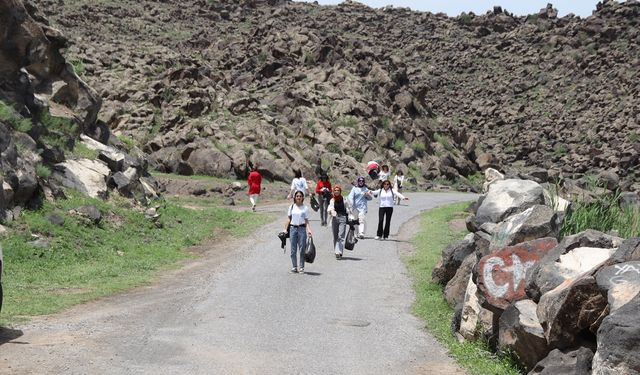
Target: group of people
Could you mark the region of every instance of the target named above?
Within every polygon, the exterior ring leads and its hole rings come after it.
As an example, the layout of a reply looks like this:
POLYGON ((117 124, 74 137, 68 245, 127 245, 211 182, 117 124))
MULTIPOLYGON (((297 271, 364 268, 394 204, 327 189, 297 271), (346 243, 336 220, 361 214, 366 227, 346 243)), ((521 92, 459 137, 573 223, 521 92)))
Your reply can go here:
MULTIPOLYGON (((370 189, 365 183, 365 176, 358 176, 348 195, 344 198, 342 187, 337 184, 332 186, 327 173, 323 172, 317 182, 315 190, 321 222, 321 226, 328 226, 330 221, 333 238, 333 246, 336 259, 341 259, 343 254, 349 219, 357 219, 358 225, 358 238, 365 239, 366 216, 368 209, 368 202, 375 197, 379 197, 378 223, 375 240, 385 240, 389 238, 390 224, 394 205, 399 205, 400 201, 409 199, 401 193, 405 178, 403 172, 399 170, 391 181, 389 166, 385 165, 380 166, 375 162, 369 162, 367 168, 368 174, 377 186, 375 190, 370 189)), ((301 171, 295 171, 287 199, 293 199, 292 203, 288 208, 284 231, 289 233, 291 251, 292 273, 304 273, 304 254, 307 238, 312 236, 312 230, 309 224, 310 211, 304 202, 305 197, 311 194, 306 180, 302 175, 301 171)), ((255 211, 261 189, 262 177, 256 164, 251 169, 247 179, 249 187, 249 198, 253 211, 255 211)))
MULTIPOLYGON (((397 172, 392 183, 389 179, 390 174, 388 165, 383 165, 380 171, 375 176, 374 182, 377 186, 375 190, 370 189, 365 183, 365 177, 361 176, 356 179, 355 184, 347 196, 343 196, 342 187, 337 184, 332 186, 326 173, 322 173, 315 189, 322 226, 327 226, 330 220, 333 237, 333 246, 336 259, 341 259, 344 251, 348 220, 358 218, 358 238, 365 239, 366 216, 368 209, 368 202, 375 197, 379 197, 379 220, 375 240, 385 240, 389 237, 390 225, 394 204, 399 204, 400 200, 408 200, 401 192, 404 179, 402 171, 397 172)), ((311 228, 309 224, 310 210, 304 203, 304 199, 309 193, 309 189, 306 179, 297 170, 291 184, 291 188, 287 198, 293 198, 293 202, 288 209, 284 230, 289 230, 291 251, 292 273, 304 273, 304 254, 307 236, 312 236, 311 228)))

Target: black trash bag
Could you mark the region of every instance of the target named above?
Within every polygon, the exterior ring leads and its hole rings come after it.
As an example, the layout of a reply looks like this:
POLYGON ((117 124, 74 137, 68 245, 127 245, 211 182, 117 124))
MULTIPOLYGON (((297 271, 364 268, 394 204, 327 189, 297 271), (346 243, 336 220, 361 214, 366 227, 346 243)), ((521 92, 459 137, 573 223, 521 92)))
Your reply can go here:
POLYGON ((316 251, 315 246, 313 242, 313 238, 309 235, 307 242, 304 255, 305 259, 305 262, 309 263, 313 263, 315 259, 316 255, 316 251))
POLYGON ((281 247, 283 250, 286 246, 286 238, 288 238, 288 232, 281 232, 277 235, 281 242, 281 247))
POLYGON ((315 197, 316 196, 312 194, 310 198, 311 206, 313 210, 317 212, 320 206, 315 197))
POLYGON ((356 244, 358 240, 355 234, 355 226, 351 225, 350 224, 349 228, 345 241, 344 247, 348 250, 353 250, 355 245, 356 244))

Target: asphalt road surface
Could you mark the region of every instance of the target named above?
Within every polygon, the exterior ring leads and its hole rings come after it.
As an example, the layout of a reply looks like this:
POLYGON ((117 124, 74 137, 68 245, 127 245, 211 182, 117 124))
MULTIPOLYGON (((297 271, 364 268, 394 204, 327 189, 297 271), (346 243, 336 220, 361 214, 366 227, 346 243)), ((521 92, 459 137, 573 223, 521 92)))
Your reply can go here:
POLYGON ((37 318, 24 326, 0 332, 0 373, 23 374, 432 374, 463 374, 433 337, 424 329, 424 323, 410 313, 414 297, 410 281, 399 254, 417 225, 413 218, 425 209, 452 202, 474 200, 474 195, 454 193, 407 193, 410 199, 394 209, 390 239, 386 241, 373 240, 377 223, 377 198, 371 202, 368 217, 367 238, 359 241, 353 251, 346 251, 343 260, 336 260, 332 252, 330 227, 320 227, 319 213, 313 213, 312 227, 318 253, 315 263, 305 265, 306 274, 291 274, 289 254, 280 249, 280 242, 276 235, 283 226, 287 205, 259 207, 259 211, 278 211, 283 218, 258 229, 251 237, 224 243, 205 244, 201 247, 202 257, 180 269, 165 275, 151 285, 127 293, 78 306, 56 315, 37 318))

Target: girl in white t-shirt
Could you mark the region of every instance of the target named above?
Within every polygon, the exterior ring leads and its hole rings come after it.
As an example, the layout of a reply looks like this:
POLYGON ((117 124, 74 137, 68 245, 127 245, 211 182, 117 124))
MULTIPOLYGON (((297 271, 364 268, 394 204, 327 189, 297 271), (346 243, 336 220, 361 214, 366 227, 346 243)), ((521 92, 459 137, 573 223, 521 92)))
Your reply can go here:
POLYGON ((291 273, 304 273, 304 254, 307 241, 307 235, 311 237, 312 233, 309 221, 309 208, 303 203, 304 193, 297 190, 294 194, 294 202, 289 208, 287 214, 288 218, 285 225, 285 233, 290 225, 291 258, 292 266, 291 273))
POLYGON ((309 191, 306 179, 303 177, 301 171, 295 171, 294 175, 294 179, 292 180, 290 193, 287 195, 287 199, 291 199, 295 192, 298 191, 304 192, 305 196, 309 194, 309 191))
POLYGON ((397 191, 391 188, 391 183, 388 179, 382 182, 381 188, 373 192, 373 197, 380 197, 379 218, 377 233, 375 239, 387 239, 389 235, 391 218, 393 211, 394 200, 397 198, 404 200, 408 200, 409 199, 397 191))

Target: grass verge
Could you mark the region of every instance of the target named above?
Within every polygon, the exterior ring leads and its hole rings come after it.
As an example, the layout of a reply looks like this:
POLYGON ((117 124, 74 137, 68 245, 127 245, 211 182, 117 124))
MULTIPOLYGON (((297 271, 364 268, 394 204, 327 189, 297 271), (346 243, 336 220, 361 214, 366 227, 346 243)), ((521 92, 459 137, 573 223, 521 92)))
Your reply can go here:
POLYGON ((420 230, 414 239, 415 253, 405 258, 405 262, 414 281, 414 287, 416 291, 416 301, 413 307, 414 313, 425 321, 427 330, 435 336, 449 351, 453 358, 471 374, 485 375, 490 374, 520 374, 513 362, 506 358, 499 357, 490 351, 485 343, 467 341, 460 344, 451 332, 451 324, 454 312, 444 298, 443 287, 431 281, 431 271, 439 260, 443 249, 450 244, 462 238, 467 232, 453 230, 448 223, 453 219, 463 217, 463 211, 469 203, 458 203, 451 205, 440 207, 427 211, 421 218, 420 230))
POLYGON ((39 211, 25 211, 19 219, 10 224, 10 235, 0 238, 0 242, 4 251, 5 273, 3 280, 5 299, 0 317, 0 325, 5 326, 25 321, 31 316, 54 313, 73 305, 115 293, 148 283, 159 271, 177 267, 178 261, 194 256, 184 251, 187 247, 197 244, 206 237, 223 240, 226 235, 243 236, 269 219, 265 216, 246 212, 237 212, 221 208, 208 208, 201 210, 189 210, 171 202, 161 202, 159 226, 144 217, 143 212, 131 208, 129 202, 123 199, 106 202, 85 197, 78 193, 67 193, 69 199, 48 203, 39 211), (70 210, 89 204, 97 206, 103 215, 102 221, 96 226, 70 210))

